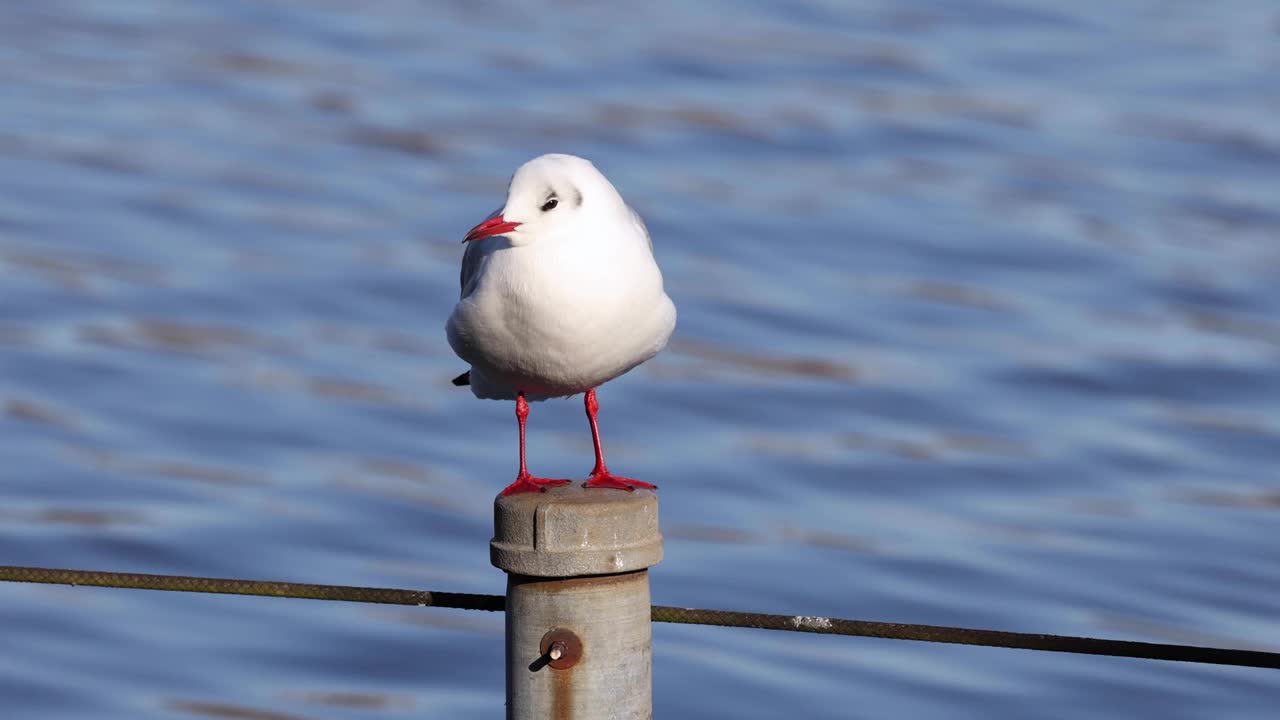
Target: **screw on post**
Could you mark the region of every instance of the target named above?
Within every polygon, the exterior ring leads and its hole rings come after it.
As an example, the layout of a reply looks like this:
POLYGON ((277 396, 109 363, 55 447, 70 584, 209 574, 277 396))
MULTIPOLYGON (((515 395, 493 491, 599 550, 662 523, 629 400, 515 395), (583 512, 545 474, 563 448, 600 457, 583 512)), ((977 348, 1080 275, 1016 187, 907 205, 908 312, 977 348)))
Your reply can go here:
POLYGON ((541 654, 540 658, 546 658, 546 665, 558 670, 573 667, 578 661, 582 654, 582 641, 570 630, 559 628, 547 632, 542 638, 539 644, 541 654))

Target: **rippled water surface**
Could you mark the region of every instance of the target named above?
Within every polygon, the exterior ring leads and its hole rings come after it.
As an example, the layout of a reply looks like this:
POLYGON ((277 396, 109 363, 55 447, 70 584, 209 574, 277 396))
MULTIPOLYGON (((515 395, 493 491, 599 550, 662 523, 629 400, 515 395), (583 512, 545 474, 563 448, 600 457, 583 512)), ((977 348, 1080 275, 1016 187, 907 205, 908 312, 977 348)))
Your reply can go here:
MULTIPOLYGON (((1273 2, 962 2, 654 3, 622 10, 575 3, 49 1, 9 4, 0 28, 0 563, 501 593, 503 576, 487 564, 491 498, 514 474, 515 432, 511 405, 478 401, 448 383, 461 368, 441 330, 456 295, 460 235, 499 204, 512 168, 539 152, 567 151, 592 157, 648 221, 681 322, 669 351, 601 391, 603 429, 614 469, 660 484, 667 559, 652 575, 656 603, 1280 650, 1280 83, 1280 10, 1273 2)), ((0 695, 11 718, 489 718, 503 712, 501 616, 481 613, 61 587, 0 585, 0 695)), ((711 628, 655 627, 655 711, 660 718, 1273 717, 1280 693, 1276 672, 711 628)), ((578 401, 536 404, 531 421, 531 463, 548 476, 585 475, 590 440, 578 401)))

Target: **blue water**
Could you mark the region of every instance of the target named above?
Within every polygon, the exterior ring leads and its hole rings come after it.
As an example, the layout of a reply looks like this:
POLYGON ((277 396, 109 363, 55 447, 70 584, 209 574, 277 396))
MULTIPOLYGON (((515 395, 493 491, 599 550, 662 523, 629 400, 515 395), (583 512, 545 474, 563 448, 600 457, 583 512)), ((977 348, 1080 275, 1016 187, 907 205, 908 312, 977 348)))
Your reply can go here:
MULTIPOLYGON (((577 4, 284 1, 51 0, 6 6, 0 33, 0 563, 499 593, 504 579, 487 561, 492 496, 514 476, 515 427, 510 404, 477 401, 448 382, 460 370, 441 329, 456 297, 460 235, 500 203, 510 171, 533 155, 556 150, 592 157, 647 220, 681 321, 669 351, 601 391, 601 420, 613 470, 660 484, 667 560, 652 573, 655 603, 1280 650, 1280 9, 1272 2, 661 2, 626 9, 577 4)), ((0 584, 0 691, 6 718, 492 718, 503 712, 501 616, 457 611, 0 584)), ((661 624, 655 628, 655 711, 660 718, 991 718, 1274 718, 1280 675, 1267 671, 661 624)), ((585 476, 590 440, 579 401, 538 403, 530 420, 532 469, 551 476, 585 476)))

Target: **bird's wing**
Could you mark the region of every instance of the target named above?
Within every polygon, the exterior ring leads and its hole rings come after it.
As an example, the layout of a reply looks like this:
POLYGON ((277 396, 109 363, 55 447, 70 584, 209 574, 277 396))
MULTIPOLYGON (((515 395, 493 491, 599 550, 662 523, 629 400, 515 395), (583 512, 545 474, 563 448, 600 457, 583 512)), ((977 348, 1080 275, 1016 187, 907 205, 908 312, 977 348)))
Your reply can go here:
MULTIPOLYGON (((461 263, 460 282, 461 298, 466 298, 473 292, 477 280, 487 259, 494 249, 490 242, 485 239, 465 243, 466 247, 461 263)), ((502 211, 501 207, 489 214, 486 221, 499 215, 502 211)))
POLYGON ((643 220, 635 210, 627 206, 629 212, 634 225, 645 239, 651 252, 653 251, 653 243, 646 226, 643 220))
POLYGON ((480 246, 483 241, 468 242, 461 261, 460 282, 460 298, 466 298, 471 294, 484 264, 488 260, 489 253, 483 251, 480 246))

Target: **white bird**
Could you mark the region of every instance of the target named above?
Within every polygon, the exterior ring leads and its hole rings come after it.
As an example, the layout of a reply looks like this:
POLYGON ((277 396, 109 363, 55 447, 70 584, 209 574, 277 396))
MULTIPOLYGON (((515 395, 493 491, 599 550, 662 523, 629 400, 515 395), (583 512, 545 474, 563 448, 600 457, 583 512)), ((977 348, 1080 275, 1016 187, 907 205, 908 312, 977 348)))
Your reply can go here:
POLYGON ((596 461, 586 488, 654 489, 655 485, 611 474, 605 464, 598 430, 596 388, 654 357, 666 344, 676 324, 676 308, 665 292, 648 233, 640 217, 628 207, 612 184, 588 160, 570 155, 549 153, 518 167, 510 182, 505 205, 467 233, 461 271, 461 297, 446 325, 448 340, 455 353, 472 367, 454 380, 454 385, 469 385, 476 398, 515 400, 519 431, 519 473, 502 494, 539 491, 571 481, 535 477, 528 472, 525 457, 525 429, 529 401, 584 393, 596 461))

